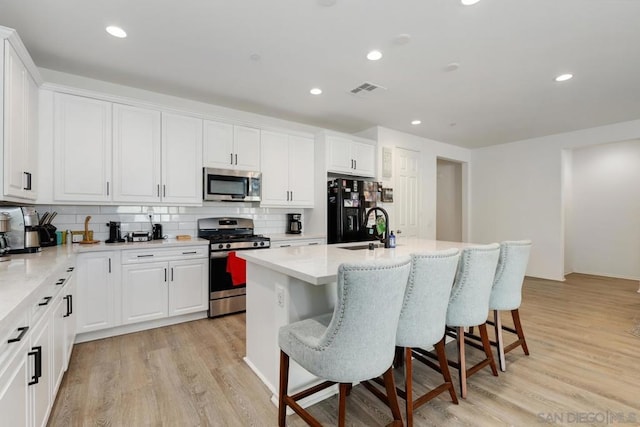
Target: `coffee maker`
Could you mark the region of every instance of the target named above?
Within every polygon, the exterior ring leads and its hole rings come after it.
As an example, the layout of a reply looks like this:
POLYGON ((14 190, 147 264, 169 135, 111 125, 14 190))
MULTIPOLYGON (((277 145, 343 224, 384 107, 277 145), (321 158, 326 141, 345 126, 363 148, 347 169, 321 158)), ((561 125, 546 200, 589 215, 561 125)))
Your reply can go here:
POLYGON ((111 221, 106 224, 109 228, 109 239, 106 240, 105 243, 120 243, 126 241, 121 236, 121 222, 117 221, 111 221))
POLYGON ((8 253, 34 253, 40 251, 40 243, 38 227, 38 216, 35 207, 25 206, 21 207, 3 207, 2 211, 10 216, 10 230, 5 233, 6 242, 10 248, 8 253))
POLYGON ((301 234, 302 230, 301 214, 293 213, 289 213, 287 216, 287 225, 286 234, 301 234))

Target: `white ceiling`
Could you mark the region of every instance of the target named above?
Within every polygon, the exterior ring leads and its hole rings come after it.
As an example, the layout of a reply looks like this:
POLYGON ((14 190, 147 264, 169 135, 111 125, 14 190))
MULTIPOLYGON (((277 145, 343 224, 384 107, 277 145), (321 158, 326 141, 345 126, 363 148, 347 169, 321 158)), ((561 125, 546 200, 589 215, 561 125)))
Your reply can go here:
POLYGON ((462 6, 458 0, 338 0, 331 7, 321 5, 329 0, 89 0, 38 0, 18 1, 0 0, 0 25, 16 29, 38 66, 351 133, 378 125, 444 142, 473 148, 640 118, 640 0, 483 0, 472 6, 462 6), (386 87, 360 99, 348 91, 366 81, 386 87), (127 39, 117 39, 104 32, 106 25, 119 25, 129 33, 127 39), (380 49, 385 56, 375 63, 364 58, 369 49, 380 49), (564 71, 573 73, 575 78, 562 84, 552 79, 564 71), (410 34, 410 42, 403 45, 394 41, 399 34, 410 34), (460 63, 459 69, 447 72, 444 67, 453 62, 460 63), (319 97, 308 94, 313 86, 325 91, 319 97), (413 119, 423 120, 419 127, 408 124, 413 119))

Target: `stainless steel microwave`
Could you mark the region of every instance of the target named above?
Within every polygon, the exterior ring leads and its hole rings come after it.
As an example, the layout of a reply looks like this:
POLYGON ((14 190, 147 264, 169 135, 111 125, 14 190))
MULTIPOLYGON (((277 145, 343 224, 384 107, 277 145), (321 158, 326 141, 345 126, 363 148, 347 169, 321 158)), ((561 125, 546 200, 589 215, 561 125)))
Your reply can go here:
POLYGON ((203 168, 203 200, 208 201, 230 201, 249 202, 260 201, 261 191, 261 173, 259 172, 209 168, 203 168))

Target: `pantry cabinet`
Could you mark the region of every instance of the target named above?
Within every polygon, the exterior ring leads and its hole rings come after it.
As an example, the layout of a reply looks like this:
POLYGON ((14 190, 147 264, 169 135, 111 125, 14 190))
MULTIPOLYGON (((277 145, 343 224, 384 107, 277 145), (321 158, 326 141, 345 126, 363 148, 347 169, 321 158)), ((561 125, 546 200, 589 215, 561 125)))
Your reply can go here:
POLYGON ((208 306, 208 261, 206 247, 162 250, 145 250, 123 251, 122 258, 122 318, 123 324, 135 323, 196 312, 205 311, 208 306))
POLYGON ((60 93, 54 93, 54 199, 61 201, 107 202, 111 201, 112 182, 111 171, 112 125, 112 112, 111 103, 95 99, 60 93))
POLYGON ((3 146, 3 193, 6 199, 12 197, 22 200, 32 201, 36 199, 37 154, 38 122, 38 88, 34 79, 10 41, 5 39, 0 47, 3 51, 4 67, 0 74, 0 80, 3 84, 3 103, 4 111, 0 105, 0 124, 4 123, 2 136, 3 146))
POLYGON ((363 177, 375 177, 375 145, 357 141, 353 139, 341 136, 327 135, 325 140, 326 144, 327 162, 327 168, 329 172, 360 176, 363 177))
POLYGON ((259 129, 243 126, 213 121, 204 120, 203 166, 207 167, 253 171, 260 171, 260 142, 261 138, 259 129))
POLYGON ((314 141, 310 138, 269 131, 262 131, 262 148, 261 152, 262 176, 263 183, 262 188, 261 206, 268 207, 287 207, 308 208, 314 206, 314 141))

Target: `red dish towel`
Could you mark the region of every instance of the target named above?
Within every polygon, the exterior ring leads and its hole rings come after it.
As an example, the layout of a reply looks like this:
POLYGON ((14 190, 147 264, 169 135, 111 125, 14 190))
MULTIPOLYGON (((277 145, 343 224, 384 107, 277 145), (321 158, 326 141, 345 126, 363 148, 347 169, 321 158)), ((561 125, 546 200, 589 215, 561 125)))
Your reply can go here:
POLYGON ((230 274, 233 286, 237 286, 246 284, 246 260, 236 257, 236 252, 233 251, 228 253, 227 264, 226 271, 230 274))

